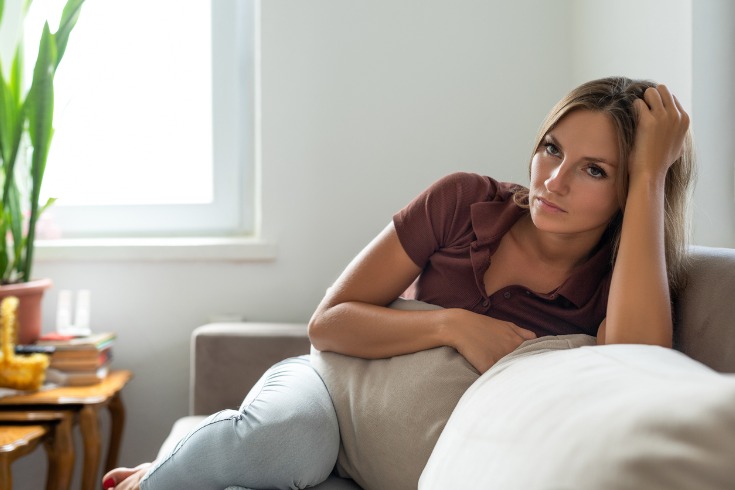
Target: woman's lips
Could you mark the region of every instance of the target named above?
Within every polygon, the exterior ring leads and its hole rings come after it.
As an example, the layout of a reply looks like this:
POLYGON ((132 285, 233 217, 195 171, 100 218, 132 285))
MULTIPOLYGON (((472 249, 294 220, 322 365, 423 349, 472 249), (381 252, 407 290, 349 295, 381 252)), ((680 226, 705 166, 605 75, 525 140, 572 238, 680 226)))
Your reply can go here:
POLYGON ((566 212, 564 209, 550 201, 547 200, 540 197, 536 198, 543 210, 544 209, 553 212, 566 212))

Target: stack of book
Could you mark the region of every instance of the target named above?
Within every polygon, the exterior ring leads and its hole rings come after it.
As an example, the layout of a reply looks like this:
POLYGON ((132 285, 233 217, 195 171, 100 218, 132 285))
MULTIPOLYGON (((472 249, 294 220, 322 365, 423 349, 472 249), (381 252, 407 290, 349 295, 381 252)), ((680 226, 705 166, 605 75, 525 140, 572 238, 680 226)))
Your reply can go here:
POLYGON ((44 335, 35 344, 39 346, 44 346, 53 350, 50 356, 50 363, 46 373, 47 380, 54 383, 67 386, 78 386, 94 384, 104 379, 108 375, 112 354, 112 349, 116 336, 113 332, 95 333, 88 336, 80 337, 72 337, 55 334, 44 335))

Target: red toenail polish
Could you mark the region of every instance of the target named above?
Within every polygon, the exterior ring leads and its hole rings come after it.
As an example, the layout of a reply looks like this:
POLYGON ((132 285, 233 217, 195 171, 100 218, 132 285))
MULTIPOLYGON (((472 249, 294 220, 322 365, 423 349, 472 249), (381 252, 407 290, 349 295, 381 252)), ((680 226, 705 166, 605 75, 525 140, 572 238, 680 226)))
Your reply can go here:
POLYGON ((110 478, 109 478, 103 482, 103 488, 105 489, 109 489, 114 487, 115 486, 115 482, 114 479, 110 478))

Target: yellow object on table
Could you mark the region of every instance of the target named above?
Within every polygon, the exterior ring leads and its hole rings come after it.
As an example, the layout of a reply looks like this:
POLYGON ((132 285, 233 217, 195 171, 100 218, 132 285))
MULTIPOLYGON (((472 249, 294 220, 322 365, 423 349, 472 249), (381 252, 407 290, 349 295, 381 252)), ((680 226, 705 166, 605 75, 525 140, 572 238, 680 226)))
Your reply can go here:
POLYGON ((20 356, 15 356, 15 346, 17 323, 16 313, 19 301, 17 297, 10 296, 3 299, 0 303, 0 340, 2 347, 0 354, 0 386, 20 390, 38 390, 44 382, 46 369, 49 364, 48 356, 41 354, 35 354, 20 356))

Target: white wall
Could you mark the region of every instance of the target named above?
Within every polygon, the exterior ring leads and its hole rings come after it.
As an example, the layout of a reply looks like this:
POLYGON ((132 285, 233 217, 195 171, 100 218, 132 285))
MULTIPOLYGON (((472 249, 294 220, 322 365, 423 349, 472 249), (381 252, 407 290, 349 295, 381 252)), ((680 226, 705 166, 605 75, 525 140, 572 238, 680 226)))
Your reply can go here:
POLYGON ((5 7, 3 12, 2 21, 0 24, 0 57, 3 61, 3 75, 7 80, 15 53, 15 47, 20 34, 20 27, 22 23, 22 14, 21 1, 5 1, 5 7))
MULTIPOLYGON (((190 331, 216 313, 240 313, 253 320, 306 321, 329 284, 353 256, 368 242, 411 197, 441 175, 456 170, 476 171, 507 180, 525 181, 530 145, 542 118, 557 99, 581 80, 621 70, 635 76, 674 80, 686 93, 691 75, 666 59, 606 65, 581 45, 595 39, 613 11, 603 2, 528 0, 517 1, 366 0, 362 1, 314 0, 308 2, 262 1, 262 178, 263 236, 278 243, 278 259, 273 262, 234 263, 176 262, 40 262, 35 274, 53 278, 55 285, 43 304, 48 325, 53 320, 57 290, 87 288, 93 291, 92 318, 96 328, 118 331, 115 366, 134 370, 136 377, 122 395, 129 413, 120 463, 130 465, 152 457, 174 419, 187 412, 188 344, 190 331)), ((663 28, 652 38, 633 28, 630 46, 651 44, 652 54, 669 43, 685 51, 690 41, 673 28, 663 28)), ((35 465, 44 465, 40 454, 15 463, 17 488, 42 487, 35 465)), ((687 29, 686 2, 676 2, 676 21, 687 29)), ((613 37, 596 42, 610 54, 617 52, 613 37)), ((648 2, 635 2, 635 9, 650 15, 648 2)), ((633 1, 619 8, 630 11, 633 1)))
POLYGON ((574 49, 573 80, 575 84, 596 78, 613 75, 622 75, 634 78, 651 79, 668 86, 686 109, 691 109, 692 74, 692 39, 691 0, 617 0, 613 2, 606 0, 573 0, 574 16, 574 40, 572 44, 574 49))
POLYGON ((735 2, 728 0, 693 1, 693 120, 699 163, 699 176, 695 196, 694 225, 697 242, 704 245, 734 247, 735 243, 735 25, 735 2))

